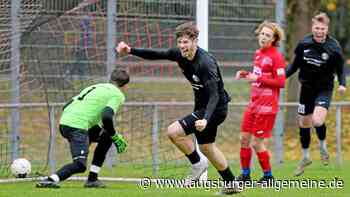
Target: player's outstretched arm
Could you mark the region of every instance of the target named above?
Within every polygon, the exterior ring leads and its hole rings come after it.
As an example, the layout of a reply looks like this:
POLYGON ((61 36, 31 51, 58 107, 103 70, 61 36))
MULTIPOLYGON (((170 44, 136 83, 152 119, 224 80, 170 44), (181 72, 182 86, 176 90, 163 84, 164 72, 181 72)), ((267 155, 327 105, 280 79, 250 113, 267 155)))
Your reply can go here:
POLYGON ((129 45, 122 41, 123 42, 118 43, 116 50, 118 53, 120 57, 122 57, 129 54, 134 55, 140 57, 144 59, 152 60, 156 60, 165 59, 173 61, 177 61, 181 55, 180 51, 175 49, 170 49, 164 50, 154 49, 134 48, 129 46, 129 45))

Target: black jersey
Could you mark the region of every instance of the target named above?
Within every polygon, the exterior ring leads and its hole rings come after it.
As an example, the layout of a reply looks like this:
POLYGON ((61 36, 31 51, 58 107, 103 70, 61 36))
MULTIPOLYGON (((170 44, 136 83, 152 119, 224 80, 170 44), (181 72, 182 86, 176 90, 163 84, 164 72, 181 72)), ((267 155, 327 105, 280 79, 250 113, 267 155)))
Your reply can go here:
POLYGON ((209 120, 213 112, 217 109, 225 106, 231 99, 225 90, 224 85, 219 67, 214 57, 206 51, 198 47, 195 55, 193 60, 189 60, 183 57, 182 56, 180 50, 177 48, 173 48, 166 50, 157 50, 147 49, 131 48, 131 54, 141 57, 141 58, 153 60, 158 59, 166 59, 177 62, 187 80, 191 83, 193 89, 195 100, 195 110, 205 109, 204 119, 209 120))
POLYGON ((332 89, 334 85, 334 74, 336 74, 340 85, 346 86, 344 67, 344 60, 341 48, 338 43, 334 38, 327 36, 325 43, 318 43, 314 41, 312 35, 308 35, 302 40, 298 44, 295 50, 295 57, 293 63, 287 67, 286 74, 287 78, 299 69, 299 80, 301 84, 317 88, 326 89, 332 89))

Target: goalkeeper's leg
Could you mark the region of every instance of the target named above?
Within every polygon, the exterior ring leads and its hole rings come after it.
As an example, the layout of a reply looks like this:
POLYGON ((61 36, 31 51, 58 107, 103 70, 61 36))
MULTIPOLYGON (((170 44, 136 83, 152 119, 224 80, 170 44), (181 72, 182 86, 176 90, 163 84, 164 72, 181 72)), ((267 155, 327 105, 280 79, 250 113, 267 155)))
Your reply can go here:
POLYGON ((112 144, 112 141, 110 137, 106 132, 102 132, 102 133, 99 137, 94 153, 91 168, 90 166, 90 171, 89 173, 87 182, 85 183, 85 187, 106 187, 103 183, 98 180, 98 174, 105 160, 108 151, 112 144))
POLYGON ((73 161, 73 163, 65 165, 55 173, 59 176, 59 181, 62 181, 68 178, 72 175, 77 173, 81 173, 86 171, 86 164, 88 153, 88 146, 89 148, 88 140, 88 136, 86 133, 86 131, 82 131, 82 130, 69 127, 62 126, 60 127, 62 135, 68 139, 70 143, 70 147, 73 161))
POLYGON ((58 182, 65 180, 74 174, 79 173, 85 172, 86 168, 86 163, 88 152, 88 148, 89 144, 88 140, 88 136, 84 130, 79 129, 66 126, 60 125, 60 131, 64 138, 65 138, 69 141, 73 162, 66 165, 62 167, 55 173, 51 175, 46 179, 37 183, 37 187, 41 188, 45 188, 49 187, 54 188, 59 188, 58 182))

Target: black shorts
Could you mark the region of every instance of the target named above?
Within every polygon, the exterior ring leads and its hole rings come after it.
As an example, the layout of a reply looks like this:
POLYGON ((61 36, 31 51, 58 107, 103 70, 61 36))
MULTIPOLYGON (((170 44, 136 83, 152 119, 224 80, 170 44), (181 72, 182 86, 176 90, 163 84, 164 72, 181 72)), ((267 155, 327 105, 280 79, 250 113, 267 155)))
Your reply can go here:
POLYGON ((87 131, 82 129, 75 128, 64 125, 60 125, 60 131, 63 137, 67 139, 70 145, 70 149, 72 157, 73 160, 80 159, 87 159, 88 154, 89 150, 89 144, 93 142, 98 142, 101 135, 103 131, 99 126, 95 126, 91 128, 87 131))
POLYGON ((193 133, 195 134, 198 144, 206 144, 215 142, 217 131, 218 126, 224 121, 227 115, 228 108, 227 107, 227 106, 219 110, 214 111, 214 112, 211 117, 207 124, 206 128, 202 131, 201 132, 195 129, 195 121, 199 120, 203 118, 205 114, 205 110, 204 109, 192 112, 192 113, 179 120, 178 121, 184 130, 186 135, 189 135, 193 133))
POLYGON ((320 106, 325 108, 328 110, 329 107, 331 102, 333 90, 331 89, 318 89, 307 86, 302 85, 301 88, 299 101, 298 112, 301 115, 305 115, 312 114, 314 110, 315 106, 320 106))

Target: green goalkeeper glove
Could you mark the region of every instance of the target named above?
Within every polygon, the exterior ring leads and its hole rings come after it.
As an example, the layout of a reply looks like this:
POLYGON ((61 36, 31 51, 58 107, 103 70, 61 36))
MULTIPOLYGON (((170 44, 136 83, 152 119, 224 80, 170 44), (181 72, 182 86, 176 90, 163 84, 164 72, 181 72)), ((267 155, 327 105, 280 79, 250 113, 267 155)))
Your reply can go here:
POLYGON ((116 146, 117 150, 118 153, 122 153, 126 151, 128 145, 126 141, 121 134, 116 134, 111 137, 111 138, 113 142, 116 146))

